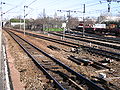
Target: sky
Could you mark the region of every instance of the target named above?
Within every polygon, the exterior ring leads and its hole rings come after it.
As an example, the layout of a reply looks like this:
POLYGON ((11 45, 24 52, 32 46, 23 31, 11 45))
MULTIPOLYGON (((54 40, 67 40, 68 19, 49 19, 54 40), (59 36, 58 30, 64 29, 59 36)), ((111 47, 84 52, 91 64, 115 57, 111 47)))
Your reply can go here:
MULTIPOLYGON (((46 16, 54 16, 56 12, 57 14, 57 16, 65 16, 65 17, 67 16, 67 12, 65 11, 69 10, 73 11, 77 11, 77 13, 71 12, 71 16, 81 18, 83 15, 83 4, 85 4, 85 12, 84 16, 87 17, 97 17, 101 15, 102 14, 106 14, 106 13, 112 15, 110 14, 115 15, 116 15, 120 14, 120 3, 115 2, 111 2, 110 7, 110 12, 108 13, 108 5, 109 3, 105 0, 1 0, 1 2, 5 2, 6 3, 2 5, 2 12, 5 13, 3 16, 4 19, 8 19, 13 18, 19 16, 21 16, 22 19, 24 15, 24 6, 28 6, 28 8, 25 8, 25 13, 29 15, 26 16, 26 18, 32 18, 36 19, 37 18, 41 15, 42 17, 43 13, 43 9, 45 9, 45 12, 46 16), (62 12, 56 11, 58 10, 62 10, 62 12)), ((120 1, 120 0, 117 0, 119 1, 120 1)))

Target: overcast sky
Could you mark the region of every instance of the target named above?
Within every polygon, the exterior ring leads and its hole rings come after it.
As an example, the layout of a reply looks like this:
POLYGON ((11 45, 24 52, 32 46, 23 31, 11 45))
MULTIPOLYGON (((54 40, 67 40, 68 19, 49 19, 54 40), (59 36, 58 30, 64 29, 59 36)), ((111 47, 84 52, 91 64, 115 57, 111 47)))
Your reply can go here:
MULTIPOLYGON (((28 8, 26 8, 26 14, 27 14, 29 15, 25 18, 37 18, 40 13, 42 16, 43 9, 45 9, 47 17, 48 16, 54 16, 55 12, 56 12, 58 16, 65 16, 63 15, 67 16, 67 13, 65 12, 59 12, 56 10, 68 10, 79 11, 83 12, 83 4, 87 5, 86 6, 86 11, 85 16, 90 17, 96 17, 100 15, 100 14, 107 13, 108 7, 108 2, 105 0, 1 0, 1 1, 6 3, 7 4, 3 5, 2 4, 3 12, 7 12, 6 13, 4 16, 4 18, 9 18, 7 19, 12 18, 18 16, 20 16, 20 14, 23 18, 24 12, 24 6, 28 6, 28 8)), ((119 13, 120 13, 120 3, 114 2, 113 2, 110 4, 111 10, 110 14, 111 13, 115 15, 119 13)), ((73 16, 81 17, 82 15, 82 13, 78 12, 80 13, 71 13, 72 17, 73 16)))

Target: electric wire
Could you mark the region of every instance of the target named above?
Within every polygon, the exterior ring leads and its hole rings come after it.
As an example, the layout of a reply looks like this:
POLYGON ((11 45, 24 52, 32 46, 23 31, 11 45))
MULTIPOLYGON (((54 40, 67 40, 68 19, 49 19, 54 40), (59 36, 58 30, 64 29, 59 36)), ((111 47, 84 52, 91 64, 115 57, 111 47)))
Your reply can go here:
MULTIPOLYGON (((14 7, 13 7, 5 12, 3 13, 5 14, 12 10, 17 8, 22 5, 24 0, 22 2, 14 7)), ((14 6, 12 4, 8 4, 6 5, 11 5, 14 6)))
MULTIPOLYGON (((58 0, 54 0, 54 1, 48 2, 45 4, 49 6, 46 6, 47 8, 53 7, 59 4, 59 3, 62 2, 63 0, 58 1, 58 0)), ((86 8, 88 8, 88 7, 93 7, 97 5, 104 4, 109 2, 102 2, 102 1, 99 1, 99 3, 97 2, 97 3, 90 3, 88 4, 88 2, 86 3, 86 8)), ((68 7, 72 7, 73 9, 71 9, 71 10, 78 10, 78 9, 81 9, 82 11, 83 7, 80 8, 77 8, 75 9, 75 7, 79 5, 80 6, 80 5, 84 5, 80 3, 80 4, 74 4, 74 5, 71 5, 69 6, 69 5, 62 8, 68 8, 68 7)), ((107 11, 104 9, 104 10, 100 10, 98 9, 98 10, 93 10, 88 12, 87 10, 86 14, 92 14, 92 13, 100 12, 101 13, 101 12, 107 11)), ((5 13, 7 13, 19 7, 19 5, 17 5, 14 7, 6 11, 5 13)), ((31 13, 31 11, 34 11, 34 10, 40 10, 40 9, 32 8, 31 10, 29 6, 28 11, 27 13, 30 14, 31 13)), ((28 6, 32 5, 35 2, 38 0, 34 0, 26 6, 28 6)), ((6 5, 12 6, 13 5, 8 3, 6 5)), ((26 2, 26 0, 23 0, 24 2, 21 3, 25 3, 26 2)), ((23 9, 20 9, 21 12, 23 9)), ((114 8, 111 8, 114 9, 114 8)), ((117 8, 117 7, 116 7, 117 8)), ((70 9, 69 9, 70 10, 70 9)))
POLYGON ((33 3, 37 1, 38 0, 36 0, 32 1, 30 4, 26 5, 29 6, 33 4, 33 3))

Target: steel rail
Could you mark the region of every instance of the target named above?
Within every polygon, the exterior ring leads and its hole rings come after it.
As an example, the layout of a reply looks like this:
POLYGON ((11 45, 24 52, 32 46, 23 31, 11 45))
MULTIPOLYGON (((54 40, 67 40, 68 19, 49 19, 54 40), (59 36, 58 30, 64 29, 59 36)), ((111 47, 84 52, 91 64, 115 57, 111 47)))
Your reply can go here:
MULTIPOLYGON (((112 41, 118 43, 120 43, 120 39, 118 38, 106 37, 99 36, 94 34, 87 34, 86 32, 85 36, 94 37, 94 38, 98 38, 102 41, 103 40, 104 41, 105 40, 109 40, 109 42, 113 42, 112 41), (114 40, 115 41, 113 41, 113 40, 114 40)), ((70 32, 65 31, 68 33, 70 33, 78 35, 82 35, 82 33, 78 32, 68 31, 70 32)))
MULTIPOLYGON (((80 34, 77 32, 70 32, 72 31, 68 32, 66 30, 65 34, 68 35, 69 35, 77 37, 90 39, 102 41, 107 42, 113 43, 120 44, 120 39, 118 38, 111 38, 113 37, 109 38, 111 37, 106 37, 96 36, 92 35, 94 36, 91 35, 91 36, 86 35, 86 37, 82 36, 81 32, 80 34), (72 34, 73 34, 74 35, 72 35, 72 34)), ((64 33, 62 32, 56 32, 62 34, 64 33)), ((49 32, 52 33, 54 32, 49 32)))
MULTIPOLYGON (((92 88, 94 88, 96 90, 104 90, 104 88, 100 87, 90 80, 86 78, 82 75, 81 74, 76 72, 63 63, 59 60, 54 57, 50 56, 50 55, 43 51, 39 48, 28 42, 24 39, 19 36, 16 37, 18 37, 32 46, 36 49, 38 50, 46 56, 53 60, 62 66, 70 72, 77 76, 79 78, 83 80, 86 84, 92 88)), ((34 59, 32 56, 31 58, 34 60, 34 59)), ((28 55, 30 56, 29 52, 28 55)), ((16 35, 15 33, 14 35, 16 35)), ((17 43, 19 43, 18 41, 17 43)), ((35 62, 37 62, 36 60, 35 62)), ((60 88, 62 88, 61 86, 60 88)), ((12 33, 13 33, 13 32, 12 31, 12 33)), ((14 38, 14 37, 13 36, 13 38, 14 38)), ((22 48, 23 48, 23 47, 22 46, 22 48)), ((25 49, 24 48, 24 50, 25 50, 25 49)), ((53 78, 53 80, 54 80, 54 79, 53 78)), ((57 83, 56 82, 56 84, 57 84, 57 83)))
MULTIPOLYGON (((66 38, 69 38, 75 40, 83 41, 84 42, 91 43, 99 45, 108 47, 116 49, 119 49, 120 51, 120 46, 113 45, 100 42, 95 41, 91 41, 83 39, 81 39, 77 37, 73 37, 64 35, 65 39, 66 38)), ((61 34, 50 32, 48 33, 56 35, 58 36, 62 36, 60 37, 64 36, 61 34)), ((84 38, 85 38, 85 37, 84 36, 84 38)))
MULTIPOLYGON (((91 47, 81 45, 74 43, 66 41, 56 39, 48 37, 38 35, 26 32, 26 35, 28 35, 39 38, 43 39, 57 43, 68 46, 75 48, 81 47, 86 50, 93 53, 104 56, 108 58, 119 60, 120 60, 120 53, 111 52, 109 51, 98 49, 91 47), (72 45, 69 45, 70 44, 72 45), (73 47, 73 45, 74 45, 74 46, 73 47), (109 54, 111 55, 108 55, 109 54)), ((12 30, 20 33, 24 33, 22 31, 14 30, 12 30)))
MULTIPOLYGON (((60 90, 66 90, 66 89, 62 87, 60 83, 54 79, 54 77, 50 75, 42 65, 43 64, 41 64, 29 53, 30 52, 26 50, 17 40, 18 39, 16 39, 7 31, 10 35, 20 46, 27 54, 31 59, 32 57, 32 61, 45 72, 49 77, 49 78, 53 80, 56 86, 57 85, 58 86, 60 90)), ((15 35, 15 34, 14 33, 14 35, 15 35)), ((20 37, 19 36, 19 38, 20 38, 20 37)), ((22 38, 21 37, 21 39, 22 39, 22 38)))
MULTIPOLYGON (((98 49, 91 47, 81 45, 74 43, 66 41, 56 39, 48 37, 38 35, 26 32, 26 35, 28 35, 39 38, 44 39, 50 41, 51 41, 64 45, 76 48, 81 47, 86 49, 87 51, 98 54, 99 55, 106 56, 104 57, 115 59, 120 60, 120 53, 117 53, 104 50, 98 49), (110 55, 106 55, 108 54, 112 54, 110 55), (105 54, 106 52, 107 54, 105 54), (69 44, 70 44, 70 45, 69 46, 69 44), (74 46, 73 47, 73 45, 74 45, 74 46)), ((18 32, 23 33, 22 31, 16 31, 18 32)), ((13 30, 15 31, 17 30, 13 30)))

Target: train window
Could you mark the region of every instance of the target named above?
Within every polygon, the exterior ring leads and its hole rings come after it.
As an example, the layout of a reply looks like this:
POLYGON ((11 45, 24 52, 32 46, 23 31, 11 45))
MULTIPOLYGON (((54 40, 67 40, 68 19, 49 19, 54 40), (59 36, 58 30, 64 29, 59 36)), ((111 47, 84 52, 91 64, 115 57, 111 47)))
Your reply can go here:
POLYGON ((118 28, 120 28, 120 25, 118 25, 118 28))

